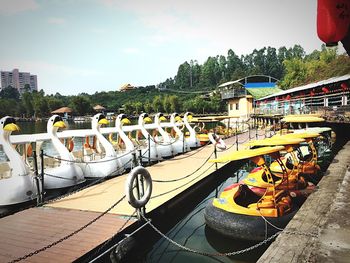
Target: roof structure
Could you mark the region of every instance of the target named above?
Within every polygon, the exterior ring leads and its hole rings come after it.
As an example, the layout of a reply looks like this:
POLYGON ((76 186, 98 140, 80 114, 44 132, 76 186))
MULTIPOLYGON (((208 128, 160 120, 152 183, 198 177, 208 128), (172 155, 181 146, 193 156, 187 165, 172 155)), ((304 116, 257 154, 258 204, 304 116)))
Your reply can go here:
POLYGON ((332 84, 343 81, 350 80, 350 74, 349 74, 338 77, 333 77, 328 79, 305 85, 292 88, 287 90, 283 90, 279 92, 269 95, 262 97, 259 99, 257 100, 263 100, 276 97, 279 96, 281 96, 289 94, 296 92, 302 91, 315 88, 318 87, 332 84))
POLYGON ((106 108, 98 104, 99 105, 97 105, 92 108, 96 111, 102 111, 106 109, 106 108))
POLYGON ((71 113, 72 111, 72 109, 68 107, 62 107, 60 108, 55 110, 50 113, 54 114, 58 114, 67 113, 71 113))
POLYGON ((263 87, 259 88, 253 87, 255 88, 246 88, 246 89, 253 97, 253 98, 258 100, 259 99, 267 96, 273 94, 275 94, 281 91, 282 90, 277 87, 263 87))
POLYGON ((136 88, 132 85, 128 83, 125 83, 127 84, 123 84, 120 88, 120 91, 126 91, 135 89, 136 88))

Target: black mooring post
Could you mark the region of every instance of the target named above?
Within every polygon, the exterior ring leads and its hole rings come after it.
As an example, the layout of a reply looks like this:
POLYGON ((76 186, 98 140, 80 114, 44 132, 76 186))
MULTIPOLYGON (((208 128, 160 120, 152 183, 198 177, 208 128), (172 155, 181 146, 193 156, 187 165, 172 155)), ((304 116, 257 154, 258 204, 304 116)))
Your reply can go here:
POLYGON ((183 133, 183 147, 182 152, 184 155, 185 151, 185 137, 183 133))
MULTIPOLYGON (((138 175, 139 190, 140 192, 140 198, 144 196, 144 180, 143 176, 141 176, 139 177, 138 175)), ((140 209, 140 212, 144 217, 145 213, 145 206, 142 206, 140 209)))
POLYGON ((44 179, 44 154, 42 148, 40 153, 41 165, 41 175, 40 175, 42 187, 42 201, 44 201, 45 197, 44 179))
POLYGON ((236 149, 238 152, 238 121, 236 121, 236 149))
MULTIPOLYGON (((214 147, 214 156, 216 160, 217 158, 217 148, 215 144, 213 145, 214 147)), ((216 161, 215 164, 216 172, 218 169, 218 165, 216 161)))
POLYGON ((148 164, 150 167, 151 161, 151 147, 150 143, 151 139, 150 138, 150 134, 148 134, 148 164))
POLYGON ((41 202, 42 204, 42 191, 40 185, 38 170, 38 166, 37 159, 36 151, 33 151, 34 163, 34 171, 36 183, 37 191, 37 204, 38 206, 41 202))
MULTIPOLYGON (((138 150, 139 154, 139 165, 142 166, 143 166, 143 161, 142 150, 140 149, 138 150)), ((135 163, 137 163, 136 158, 136 153, 134 153, 135 155, 134 159, 135 157, 135 163)), ((134 165, 137 166, 137 165, 138 164, 134 165)))
MULTIPOLYGON (((139 175, 137 175, 135 179, 136 179, 136 188, 137 192, 136 190, 137 199, 140 200, 141 196, 140 195, 140 186, 139 175)), ((142 219, 141 214, 141 209, 139 208, 137 208, 137 215, 139 222, 142 219)))
POLYGON ((248 140, 249 142, 251 138, 251 134, 250 125, 251 124, 247 123, 248 127, 248 140))
MULTIPOLYGON (((133 163, 135 168, 138 164, 137 161, 136 153, 134 151, 132 154, 133 158, 133 163)), ((142 159, 142 156, 141 157, 142 159)))

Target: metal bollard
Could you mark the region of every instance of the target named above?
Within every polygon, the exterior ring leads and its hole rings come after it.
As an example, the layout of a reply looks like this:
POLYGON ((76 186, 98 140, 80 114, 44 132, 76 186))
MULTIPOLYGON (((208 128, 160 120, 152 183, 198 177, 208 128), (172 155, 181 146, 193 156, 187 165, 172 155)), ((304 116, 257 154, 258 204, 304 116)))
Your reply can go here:
POLYGON ((42 187, 42 201, 44 201, 45 197, 44 179, 44 154, 42 149, 40 153, 41 163, 41 175, 40 175, 42 187))
POLYGON ((150 142, 151 138, 150 140, 150 134, 148 134, 148 165, 152 164, 151 163, 151 149, 150 142))
POLYGON ((36 151, 33 151, 34 163, 34 171, 36 183, 37 191, 37 204, 38 206, 41 202, 42 204, 42 190, 40 186, 40 181, 38 171, 38 167, 36 151))

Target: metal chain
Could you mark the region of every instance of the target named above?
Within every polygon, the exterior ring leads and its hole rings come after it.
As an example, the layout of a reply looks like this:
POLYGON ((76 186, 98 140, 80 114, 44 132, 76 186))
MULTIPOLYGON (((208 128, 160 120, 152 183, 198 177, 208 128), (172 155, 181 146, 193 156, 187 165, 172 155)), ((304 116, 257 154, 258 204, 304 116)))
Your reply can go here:
POLYGON ((257 209, 257 210, 262 218, 265 222, 266 223, 268 224, 277 230, 281 231, 285 231, 283 232, 287 234, 292 234, 308 236, 313 237, 318 237, 318 235, 314 233, 308 233, 297 231, 291 231, 285 230, 276 226, 266 219, 261 213, 259 209, 257 209))
POLYGON ((126 195, 125 195, 122 197, 116 202, 106 210, 98 216, 86 224, 79 228, 73 232, 54 242, 41 248, 36 250, 21 257, 15 259, 9 262, 9 263, 13 263, 21 261, 40 253, 64 241, 75 235, 83 230, 98 220, 105 215, 123 200, 125 199, 126 195))
POLYGON ((246 248, 245 249, 231 252, 223 253, 210 253, 202 251, 200 251, 190 248, 184 246, 171 239, 160 231, 159 229, 152 224, 150 220, 149 220, 143 215, 141 215, 145 221, 149 223, 149 224, 158 234, 164 238, 169 242, 183 250, 193 253, 206 256, 232 256, 242 254, 255 249, 261 246, 266 244, 272 240, 279 235, 282 231, 280 231, 276 233, 268 238, 250 247, 246 248))
POLYGON ((175 179, 169 180, 153 180, 151 181, 161 183, 170 182, 174 182, 182 180, 187 178, 194 174, 198 171, 203 167, 204 167, 204 166, 211 157, 212 156, 214 152, 212 152, 207 158, 201 166, 199 166, 196 170, 189 174, 183 177, 175 179))
MULTIPOLYGON (((112 175, 116 172, 120 171, 121 168, 118 168, 118 169, 114 171, 109 175, 107 175, 98 179, 99 180, 95 180, 91 183, 85 186, 73 191, 57 197, 46 201, 39 205, 44 205, 49 204, 55 202, 72 195, 84 190, 90 187, 100 183, 110 178, 115 177, 112 175)), ((132 159, 131 159, 125 164, 132 162, 132 159)))
POLYGON ((137 210, 135 210, 132 214, 128 216, 128 218, 123 224, 116 232, 116 233, 107 240, 102 243, 99 247, 89 258, 90 259, 85 260, 85 262, 89 262, 91 259, 97 255, 99 255, 102 250, 110 243, 113 238, 117 236, 117 234, 119 234, 129 222, 133 217, 134 219, 136 212, 137 214, 137 210))
POLYGON ((123 153, 122 155, 111 158, 112 159, 102 160, 107 157, 105 157, 100 160, 95 161, 91 161, 75 160, 71 160, 63 159, 59 157, 49 155, 45 153, 44 152, 44 156, 57 160, 62 161, 73 163, 82 163, 86 164, 97 163, 101 163, 105 162, 114 161, 119 159, 123 157, 129 155, 127 154, 131 154, 136 151, 135 149, 126 153, 123 153))
POLYGON ((190 181, 184 184, 173 189, 151 197, 150 199, 153 199, 167 194, 177 190, 188 184, 192 182, 198 178, 204 173, 209 170, 209 169, 215 165, 214 163, 210 166, 200 174, 196 177, 194 178, 190 181))

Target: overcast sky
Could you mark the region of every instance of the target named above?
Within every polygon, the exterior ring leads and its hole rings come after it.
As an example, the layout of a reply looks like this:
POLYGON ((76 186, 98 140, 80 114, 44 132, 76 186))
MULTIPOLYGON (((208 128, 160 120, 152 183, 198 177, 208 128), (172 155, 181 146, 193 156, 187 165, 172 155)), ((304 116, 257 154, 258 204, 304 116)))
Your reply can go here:
POLYGON ((117 90, 123 83, 130 83, 137 86, 157 84, 170 77, 175 77, 179 64, 192 59, 202 63, 210 56, 227 55, 228 48, 240 55, 250 53, 254 50, 267 46, 277 47, 284 46, 289 47, 299 43, 308 53, 316 49, 320 49, 321 43, 317 36, 316 27, 316 0, 97 0, 0 0, 0 69, 5 71, 15 68, 37 75, 39 88, 50 94, 58 92, 65 95, 74 95, 82 92, 93 93, 97 91, 117 90))

